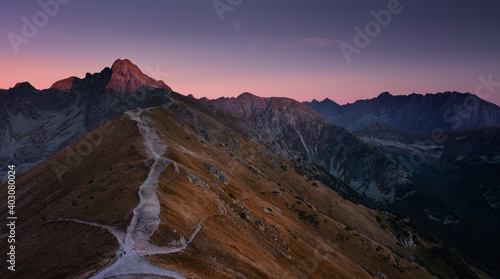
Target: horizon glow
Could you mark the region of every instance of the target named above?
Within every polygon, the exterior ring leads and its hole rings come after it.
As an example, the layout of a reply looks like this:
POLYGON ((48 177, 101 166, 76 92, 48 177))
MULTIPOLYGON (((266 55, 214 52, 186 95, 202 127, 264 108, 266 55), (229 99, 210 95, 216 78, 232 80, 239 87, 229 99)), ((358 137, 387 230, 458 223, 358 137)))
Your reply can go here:
MULTIPOLYGON (((156 79, 161 79, 179 93, 212 99, 220 97, 233 97, 245 92, 261 96, 287 97, 302 101, 330 99, 340 104, 351 103, 357 100, 373 98, 386 91, 394 95, 421 94, 453 91, 474 93, 479 83, 478 77, 492 75, 494 81, 500 81, 500 39, 495 34, 500 34, 500 20, 495 13, 499 3, 482 0, 473 5, 454 1, 399 1, 404 8, 400 14, 392 16, 391 21, 360 53, 352 55, 352 62, 348 64, 338 45, 342 42, 353 44, 356 26, 362 28, 374 18, 369 12, 387 9, 388 0, 364 3, 344 0, 333 3, 319 0, 306 3, 297 1, 244 1, 232 10, 224 13, 222 21, 210 1, 203 3, 193 0, 181 1, 150 1, 146 4, 135 1, 74 1, 59 6, 59 11, 25 44, 19 44, 19 53, 14 52, 7 34, 12 33, 20 34, 23 23, 22 17, 30 18, 43 9, 35 2, 30 3, 8 2, 0 12, 3 38, 0 42, 0 88, 7 89, 19 82, 28 81, 38 89, 49 88, 54 82, 72 76, 83 78, 87 72, 99 72, 119 58, 128 58, 145 73, 156 79)), ((500 87, 486 101, 500 105, 500 87)))

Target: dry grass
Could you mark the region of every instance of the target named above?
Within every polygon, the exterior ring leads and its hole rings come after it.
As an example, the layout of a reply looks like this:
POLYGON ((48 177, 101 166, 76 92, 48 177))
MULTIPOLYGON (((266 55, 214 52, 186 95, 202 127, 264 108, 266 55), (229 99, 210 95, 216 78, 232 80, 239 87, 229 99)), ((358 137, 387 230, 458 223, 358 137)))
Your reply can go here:
MULTIPOLYGON (((92 148, 90 155, 84 157, 81 163, 63 176, 60 183, 52 167, 53 163, 65 163, 67 158, 67 150, 62 150, 28 172, 17 177, 17 201, 16 214, 18 218, 18 246, 19 264, 16 278, 55 278, 57 273, 61 279, 64 274, 77 275, 100 269, 105 261, 109 261, 117 247, 117 241, 109 232, 100 228, 74 223, 46 223, 61 218, 76 219, 108 225, 112 225, 120 229, 125 229, 131 218, 130 213, 139 201, 137 193, 137 189, 147 176, 148 169, 144 164, 143 148, 141 138, 134 123, 124 118, 116 118, 111 122, 114 128, 109 129, 102 142, 92 148), (118 143, 117 138, 123 139, 118 143)), ((79 144, 87 139, 83 138, 69 146, 76 151, 79 144)), ((0 204, 6 204, 3 190, 0 194, 0 204)), ((2 254, 6 253, 5 246, 2 245, 2 254)), ((6 267, 1 269, 0 275, 6 271, 6 267)))
MULTIPOLYGON (((253 278, 365 278, 380 277, 378 271, 390 278, 432 278, 427 270, 413 261, 412 257, 425 247, 410 250, 397 245, 398 239, 391 230, 382 228, 376 217, 385 215, 348 201, 313 178, 314 174, 307 171, 299 173, 294 170, 300 164, 294 157, 283 157, 277 152, 288 153, 265 136, 259 142, 220 124, 222 120, 203 114, 199 108, 192 107, 193 116, 182 116, 185 108, 175 105, 168 109, 157 108, 143 114, 158 124, 152 124, 168 147, 164 156, 176 164, 166 168, 160 178, 157 192, 161 205, 161 224, 149 241, 158 245, 166 245, 182 238, 188 240, 200 221, 207 217, 199 233, 185 251, 175 254, 149 256, 149 262, 185 274, 187 278, 253 278), (209 170, 208 164, 215 167, 226 177, 227 185, 209 170)), ((114 128, 79 166, 63 177, 64 181, 60 184, 51 169, 51 163, 65 161, 64 149, 18 179, 19 188, 25 201, 18 209, 23 231, 20 235, 19 261, 27 259, 30 265, 19 265, 21 278, 52 278, 59 276, 87 276, 107 263, 118 245, 111 234, 99 228, 68 222, 45 224, 49 219, 74 218, 113 226, 123 231, 131 220, 131 211, 139 202, 137 191, 149 172, 141 137, 134 122, 126 117, 118 117, 112 121, 114 128)), ((5 193, 0 193, 0 201, 5 201, 5 193)), ((229 116, 215 114, 228 120, 229 116)))

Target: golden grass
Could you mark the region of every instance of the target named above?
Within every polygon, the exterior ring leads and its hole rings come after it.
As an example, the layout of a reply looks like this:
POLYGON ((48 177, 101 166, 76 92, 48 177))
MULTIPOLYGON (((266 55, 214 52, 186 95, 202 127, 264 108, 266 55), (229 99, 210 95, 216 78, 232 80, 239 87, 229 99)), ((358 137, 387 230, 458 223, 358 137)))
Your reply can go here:
MULTIPOLYGON (((390 278, 433 278, 427 270, 413 261, 414 254, 428 257, 427 251, 434 245, 419 238, 420 247, 412 250, 397 245, 398 240, 391 228, 382 228, 375 216, 385 220, 388 216, 349 201, 313 178, 315 174, 308 171, 295 172, 296 168, 306 166, 292 155, 289 159, 276 153, 280 147, 268 137, 262 135, 262 141, 252 140, 222 125, 222 121, 216 117, 230 117, 216 112, 208 116, 195 106, 191 106, 193 119, 188 121, 182 118, 185 108, 175 105, 167 109, 158 107, 142 114, 153 120, 152 125, 168 147, 164 156, 176 164, 167 167, 160 176, 157 194, 161 205, 160 226, 150 239, 152 243, 163 246, 183 238, 187 240, 196 229, 199 222, 206 218, 199 233, 184 251, 175 254, 148 256, 148 260, 157 265, 185 274, 187 278, 242 278, 241 273, 248 278, 365 278, 380 277, 378 271, 390 278), (227 185, 210 171, 208 165, 218 168, 227 178, 227 185)), ((63 183, 59 183, 51 168, 53 162, 62 162, 67 158, 64 150, 55 154, 41 164, 18 178, 18 186, 26 202, 18 208, 23 231, 19 250, 20 258, 31 264, 20 266, 22 278, 47 278, 61 276, 85 277, 111 260, 113 252, 118 246, 113 236, 99 228, 69 222, 45 223, 58 218, 72 218, 109 225, 124 232, 132 216, 131 211, 139 202, 137 190, 148 174, 147 157, 135 122, 124 116, 111 120, 113 128, 106 134, 102 143, 95 147, 73 171, 63 176, 63 183)), ((75 148, 86 139, 82 139, 70 145, 75 148)), ((5 201, 5 193, 0 193, 0 201, 5 201)), ((447 275, 454 272, 445 270, 447 275)))

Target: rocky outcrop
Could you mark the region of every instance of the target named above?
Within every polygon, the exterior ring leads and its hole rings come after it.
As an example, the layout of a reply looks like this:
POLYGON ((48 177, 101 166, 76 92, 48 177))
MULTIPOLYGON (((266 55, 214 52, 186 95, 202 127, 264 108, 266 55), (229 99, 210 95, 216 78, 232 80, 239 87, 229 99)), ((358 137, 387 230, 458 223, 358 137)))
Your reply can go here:
POLYGON ((236 98, 220 98, 208 102, 248 120, 263 129, 275 138, 285 143, 308 159, 327 170, 348 184, 360 193, 377 202, 386 203, 391 203, 398 199, 409 195, 412 190, 412 178, 409 173, 398 167, 389 160, 369 148, 348 131, 343 128, 333 125, 309 107, 294 100, 286 98, 262 98, 245 92, 236 98))
POLYGON ((26 170, 34 166, 53 153, 79 138, 100 124, 128 110, 139 107, 147 107, 168 102, 168 95, 172 90, 161 81, 157 81, 143 74, 137 66, 126 59, 116 61, 111 68, 105 68, 101 72, 92 74, 87 73, 84 79, 72 77, 61 80, 53 84, 48 90, 37 90, 27 82, 19 83, 13 88, 0 92, 0 168, 4 168, 10 164, 19 165, 18 172, 26 170))
POLYGON ((172 89, 164 83, 164 82, 160 80, 158 81, 146 75, 134 64, 130 60, 126 59, 123 60, 119 59, 113 63, 111 70, 112 74, 108 83, 106 86, 106 89, 117 92, 125 93, 129 93, 135 91, 145 84, 149 85, 156 88, 162 88, 168 90, 172 89))

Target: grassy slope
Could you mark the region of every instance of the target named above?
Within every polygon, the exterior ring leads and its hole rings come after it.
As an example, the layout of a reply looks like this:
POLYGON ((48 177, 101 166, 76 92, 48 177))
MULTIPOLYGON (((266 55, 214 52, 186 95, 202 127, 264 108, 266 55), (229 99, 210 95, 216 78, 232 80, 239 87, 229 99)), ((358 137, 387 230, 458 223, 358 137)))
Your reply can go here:
MULTIPOLYGON (((200 221, 207 217, 199 233, 185 251, 176 254, 149 256, 151 262, 182 272, 191 278, 241 278, 240 273, 249 278, 361 278, 380 277, 379 272, 391 278, 431 278, 427 270, 413 261, 416 256, 425 255, 434 244, 419 238, 417 249, 405 248, 397 244, 398 227, 391 227, 387 215, 350 202, 314 179, 315 173, 306 170, 312 168, 262 133, 260 142, 250 135, 252 131, 241 128, 222 126, 220 122, 237 123, 231 116, 215 111, 210 116, 203 114, 195 105, 189 110, 175 104, 168 109, 158 108, 143 114, 153 120, 152 125, 167 145, 166 157, 177 164, 178 172, 170 165, 162 174, 157 192, 162 208, 160 216, 162 223, 150 242, 162 245, 189 238, 200 221), (226 177, 227 185, 214 172, 216 168, 226 177)), ((30 258, 32 265, 19 264, 18 278, 49 278, 62 274, 68 277, 87 276, 112 260, 117 244, 113 236, 104 229, 71 222, 47 222, 61 218, 72 218, 109 225, 123 231, 129 223, 132 209, 138 204, 137 189, 147 176, 148 169, 141 137, 134 122, 123 116, 115 118, 102 143, 93 147, 91 151, 73 171, 63 176, 63 183, 59 183, 50 166, 55 162, 65 162, 66 150, 57 153, 30 171, 18 177, 19 205, 17 209, 20 222, 19 233, 19 261, 30 258), (51 248, 56 252, 41 254, 51 248)), ((454 277, 453 272, 439 263, 432 270, 446 277, 454 277)), ((5 204, 5 193, 0 193, 0 204, 5 204)), ((71 145, 75 150, 83 139, 71 145)), ((3 264, 0 276, 7 269, 3 264)))

